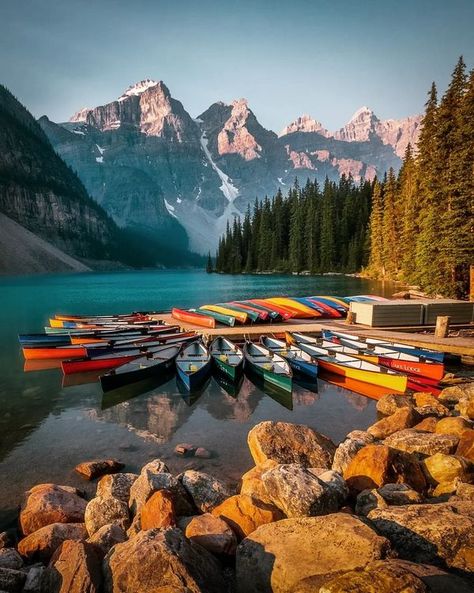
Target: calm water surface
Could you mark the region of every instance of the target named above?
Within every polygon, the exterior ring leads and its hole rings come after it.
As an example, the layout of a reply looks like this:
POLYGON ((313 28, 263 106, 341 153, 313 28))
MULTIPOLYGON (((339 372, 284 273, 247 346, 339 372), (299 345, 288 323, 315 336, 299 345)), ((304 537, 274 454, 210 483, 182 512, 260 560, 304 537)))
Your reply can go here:
POLYGON ((191 467, 207 471, 234 483, 244 471, 253 465, 246 444, 246 435, 251 427, 262 420, 280 420, 307 424, 338 441, 352 429, 366 427, 376 419, 375 404, 370 399, 319 380, 317 386, 296 384, 291 397, 283 397, 260 389, 245 377, 237 395, 212 378, 203 390, 191 398, 180 392, 173 377, 143 393, 132 388, 111 396, 103 396, 98 383, 64 384, 60 369, 25 372, 23 358, 17 340, 17 333, 39 332, 55 312, 95 314, 136 310, 165 310, 173 306, 188 307, 213 302, 281 294, 295 295, 322 294, 343 295, 372 293, 390 295, 394 290, 393 285, 340 276, 301 277, 287 276, 232 276, 208 275, 199 271, 160 271, 156 272, 130 272, 0 278, 0 529, 14 521, 19 498, 26 489, 39 482, 53 482, 74 485, 93 491, 94 486, 84 483, 72 470, 78 462, 97 457, 116 457, 126 463, 126 471, 135 471, 152 458, 161 457, 176 472, 191 467), (188 442, 205 447, 214 453, 210 460, 185 459, 174 457, 173 450, 178 442, 188 442))

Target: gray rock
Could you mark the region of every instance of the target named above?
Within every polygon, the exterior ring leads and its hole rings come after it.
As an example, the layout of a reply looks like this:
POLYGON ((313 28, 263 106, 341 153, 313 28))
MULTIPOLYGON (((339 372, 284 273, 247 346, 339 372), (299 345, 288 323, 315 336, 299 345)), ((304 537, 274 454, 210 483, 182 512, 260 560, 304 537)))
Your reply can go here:
POLYGON ((400 557, 417 562, 457 568, 467 571, 474 571, 474 558, 471 553, 474 546, 474 503, 468 502, 462 502, 400 506, 384 509, 377 509, 370 512, 368 517, 379 533, 390 540, 400 557))
POLYGON ((326 481, 316 475, 318 471, 312 472, 311 468, 306 468, 298 464, 281 465, 269 470, 261 476, 268 496, 272 503, 284 512, 287 517, 292 518, 322 515, 336 512, 342 505, 347 495, 342 478, 335 472, 326 472, 326 481))
POLYGON ((8 593, 16 593, 21 591, 23 586, 25 582, 26 576, 24 572, 17 570, 6 568, 0 568, 0 590, 4 591, 8 593))
POLYGON ((335 452, 332 465, 332 469, 342 474, 360 449, 361 449, 366 445, 374 442, 374 438, 370 433, 362 431, 352 431, 343 442, 339 444, 335 452))
POLYGON ((363 567, 372 560, 382 559, 390 554, 390 545, 387 539, 381 537, 358 518, 345 513, 337 513, 325 516, 294 519, 286 519, 260 527, 241 542, 237 549, 236 564, 237 588, 238 593, 287 593, 295 589, 299 583, 311 576, 314 580, 314 591, 318 591, 324 583, 340 573, 363 567))
POLYGON ((360 492, 357 496, 355 510, 356 514, 366 516, 374 509, 386 508, 388 505, 377 489, 373 489, 371 490, 367 489, 360 492))
POLYGON ((105 577, 104 593, 145 593, 145 591, 158 591, 178 593, 224 593, 225 587, 220 565, 212 555, 202 547, 187 540, 179 529, 174 528, 163 530, 153 529, 141 532, 134 538, 114 546, 105 559, 103 568, 105 577))
MULTIPOLYGON (((206 473, 193 470, 186 470, 180 477, 182 484, 194 502, 195 506, 203 512, 209 512, 232 495, 224 483, 206 473)), ((193 513, 181 513, 184 515, 189 515, 193 513)))
POLYGON ((17 570, 21 569, 23 565, 23 561, 21 557, 18 553, 14 548, 5 548, 0 550, 0 568, 7 568, 17 570))
POLYGON ((109 497, 111 496, 120 500, 128 504, 130 496, 130 491, 131 487, 138 477, 138 474, 130 473, 115 473, 117 474, 106 475, 100 479, 97 485, 96 496, 104 497, 109 497))
POLYGON ((27 572, 25 584, 23 589, 23 593, 40 593, 41 589, 42 580, 45 568, 42 564, 37 564, 29 567, 27 572))
POLYGON ((87 541, 94 546, 99 556, 105 556, 115 544, 124 542, 127 539, 127 535, 124 529, 118 524, 111 523, 103 526, 96 531, 87 541))
POLYGON ((419 453, 425 455, 432 455, 436 453, 441 453, 450 454, 454 452, 459 441, 459 437, 452 435, 440 434, 425 432, 420 432, 413 429, 406 429, 391 435, 385 439, 384 443, 389 447, 410 453, 419 453))
POLYGON ((162 488, 167 488, 169 484, 169 471, 165 463, 158 459, 154 459, 143 467, 138 478, 133 483, 130 489, 130 494, 129 505, 133 514, 139 511, 141 507, 148 499, 152 493, 162 488), (162 474, 168 474, 165 476, 162 474))
POLYGON ((104 498, 100 497, 96 497, 90 501, 87 505, 85 513, 85 523, 89 536, 93 535, 102 527, 112 523, 117 524, 125 530, 130 526, 130 521, 129 510, 127 504, 115 498, 111 497, 104 498))
POLYGON ((399 484, 386 484, 378 489, 378 492, 383 498, 388 505, 402 505, 423 503, 424 499, 422 495, 409 486, 408 484, 401 483, 399 484))

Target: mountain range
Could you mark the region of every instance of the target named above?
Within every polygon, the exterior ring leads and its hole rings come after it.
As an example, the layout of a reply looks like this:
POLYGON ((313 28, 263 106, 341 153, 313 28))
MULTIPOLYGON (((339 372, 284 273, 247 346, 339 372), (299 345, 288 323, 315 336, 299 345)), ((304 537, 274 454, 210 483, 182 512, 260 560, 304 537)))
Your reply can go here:
POLYGON ((284 193, 297 177, 303 183, 309 176, 323 182, 325 177, 335 180, 343 174, 350 175, 356 180, 381 176, 391 167, 398 169, 408 143, 416 145, 422 116, 413 116, 398 120, 381 120, 367 107, 360 108, 345 126, 331 133, 320 122, 305 114, 289 124, 278 134, 262 126, 244 98, 229 103, 217 102, 193 119, 180 101, 174 98, 164 83, 147 79, 131 86, 115 100, 104 105, 81 109, 65 123, 54 123, 45 116, 39 119, 39 124, 58 154, 77 174, 89 194, 110 216, 118 226, 135 229, 147 237, 159 237, 164 244, 201 253, 214 250, 228 220, 241 215, 256 198, 274 194, 280 188, 284 193))

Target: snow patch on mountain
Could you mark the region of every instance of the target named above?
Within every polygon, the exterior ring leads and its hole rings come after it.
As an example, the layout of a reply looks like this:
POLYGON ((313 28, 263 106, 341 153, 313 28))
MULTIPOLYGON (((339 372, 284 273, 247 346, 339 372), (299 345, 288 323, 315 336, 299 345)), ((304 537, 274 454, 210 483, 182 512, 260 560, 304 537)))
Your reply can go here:
POLYGON ((178 218, 177 214, 176 216, 174 205, 173 207, 165 198, 164 200, 165 206, 170 215, 174 217, 174 218, 178 218))
POLYGON ((239 194, 239 190, 232 184, 230 178, 216 165, 208 148, 208 140, 206 136, 205 132, 203 132, 200 137, 200 141, 203 151, 212 167, 215 170, 222 182, 220 189, 226 198, 229 202, 233 202, 239 194))
POLYGON ((137 96, 141 94, 150 88, 155 86, 159 84, 159 82, 154 80, 149 79, 145 79, 128 87, 124 92, 118 99, 120 102, 132 96, 137 96))

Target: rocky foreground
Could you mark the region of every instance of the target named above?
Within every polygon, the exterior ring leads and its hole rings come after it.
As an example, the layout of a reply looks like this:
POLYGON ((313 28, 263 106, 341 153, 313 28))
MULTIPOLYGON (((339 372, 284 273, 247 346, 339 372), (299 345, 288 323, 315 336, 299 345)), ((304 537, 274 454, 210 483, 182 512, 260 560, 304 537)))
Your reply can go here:
POLYGON ((224 483, 205 473, 191 469, 175 477, 159 458, 142 467, 140 474, 118 473, 124 467, 113 459, 83 463, 75 469, 88 479, 100 477, 94 499, 87 501, 79 491, 67 486, 40 483, 25 494, 19 516, 20 541, 11 533, 0 534, 0 592, 19 593, 267 593, 468 593, 474 590, 474 383, 447 387, 437 399, 428 394, 382 396, 376 407, 383 417, 366 431, 354 430, 337 446, 328 438, 305 426, 276 422, 261 422, 250 431, 247 442, 256 465, 242 476, 238 494, 230 491, 224 483))

